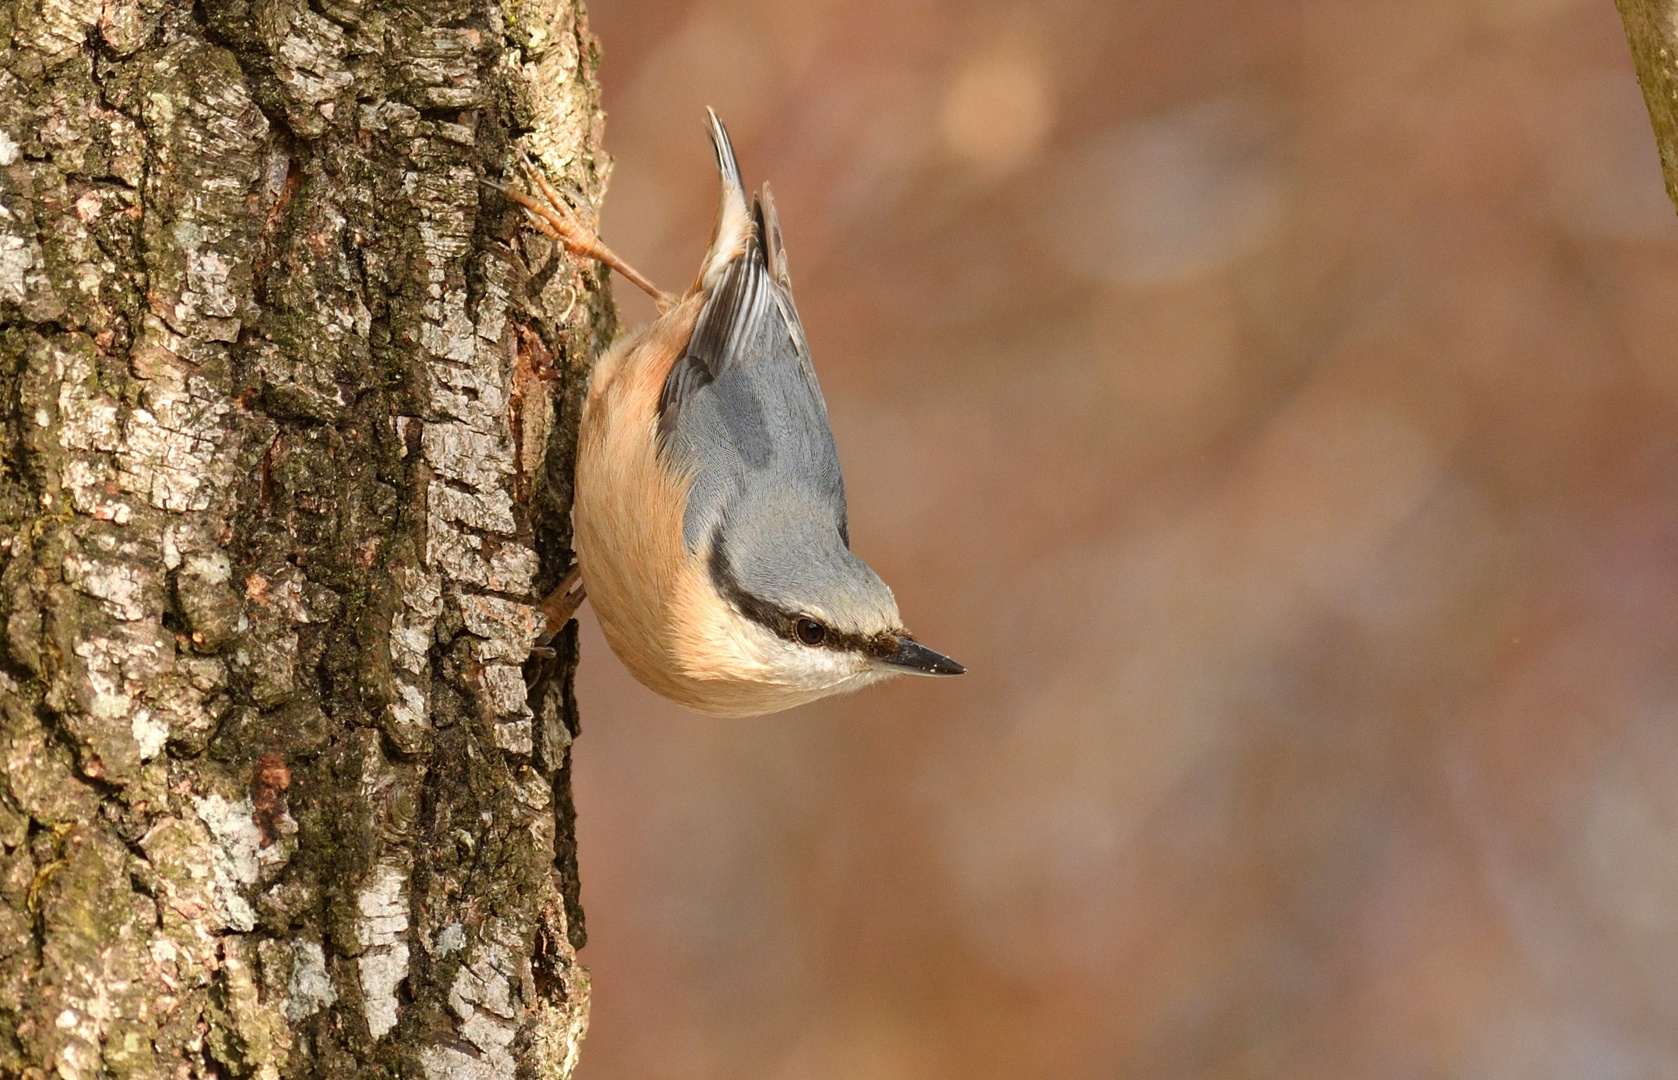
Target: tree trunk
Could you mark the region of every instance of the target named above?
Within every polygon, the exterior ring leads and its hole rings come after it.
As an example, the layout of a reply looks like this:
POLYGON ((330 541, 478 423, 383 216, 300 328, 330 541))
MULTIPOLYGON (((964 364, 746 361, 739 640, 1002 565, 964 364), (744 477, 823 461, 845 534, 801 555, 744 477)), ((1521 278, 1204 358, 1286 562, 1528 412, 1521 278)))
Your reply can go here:
POLYGON ((1669 0, 1616 0, 1627 36, 1637 75, 1651 120, 1669 198, 1678 206, 1678 17, 1669 0))
POLYGON ((575 628, 533 657, 534 602, 569 566, 571 464, 582 382, 614 319, 602 279, 530 233, 479 177, 516 175, 516 138, 585 204, 599 200, 606 178, 593 42, 577 0, 316 0, 0 0, 0 251, 0 1075, 32 1077, 566 1077, 588 1017, 569 785, 575 628))

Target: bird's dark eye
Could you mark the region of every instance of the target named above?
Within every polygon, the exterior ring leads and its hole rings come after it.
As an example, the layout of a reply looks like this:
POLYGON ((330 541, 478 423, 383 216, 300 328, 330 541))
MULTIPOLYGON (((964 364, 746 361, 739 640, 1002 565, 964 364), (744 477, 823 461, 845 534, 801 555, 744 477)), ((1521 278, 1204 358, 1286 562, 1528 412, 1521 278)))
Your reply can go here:
POLYGON ((806 618, 800 618, 795 623, 795 633, 799 641, 808 646, 820 646, 826 638, 827 630, 823 625, 813 620, 806 618))

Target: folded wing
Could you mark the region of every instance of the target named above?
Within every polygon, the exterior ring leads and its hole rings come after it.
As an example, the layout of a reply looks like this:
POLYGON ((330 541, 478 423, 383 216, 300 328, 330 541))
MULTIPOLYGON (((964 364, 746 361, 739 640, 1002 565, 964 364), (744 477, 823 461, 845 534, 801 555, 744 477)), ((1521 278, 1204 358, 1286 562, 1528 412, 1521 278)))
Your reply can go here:
POLYGON ((693 478, 684 521, 684 542, 695 552, 735 505, 771 498, 775 504, 796 507, 798 513, 830 519, 842 538, 846 535, 843 482, 826 410, 792 298, 775 210, 766 193, 747 210, 737 164, 725 131, 712 114, 712 134, 723 182, 717 232, 697 286, 709 294, 683 356, 672 367, 662 391, 659 418, 660 445, 668 460, 693 478))

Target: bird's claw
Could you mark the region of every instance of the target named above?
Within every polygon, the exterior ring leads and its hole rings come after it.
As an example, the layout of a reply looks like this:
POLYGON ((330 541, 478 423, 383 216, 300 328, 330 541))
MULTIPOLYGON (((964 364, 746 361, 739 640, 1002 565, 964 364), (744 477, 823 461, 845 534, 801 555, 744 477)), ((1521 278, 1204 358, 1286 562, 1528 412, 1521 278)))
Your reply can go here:
POLYGON ((531 183, 542 196, 540 201, 524 191, 484 181, 523 208, 528 218, 538 231, 559 243, 572 253, 604 264, 652 296, 662 312, 674 303, 674 298, 665 293, 603 244, 594 229, 582 221, 578 213, 549 181, 531 158, 521 150, 520 161, 531 183))
POLYGON ((546 626, 537 643, 538 648, 546 646, 573 616, 586 596, 580 573, 580 567, 573 565, 564 576, 558 585, 538 607, 546 618, 546 626))

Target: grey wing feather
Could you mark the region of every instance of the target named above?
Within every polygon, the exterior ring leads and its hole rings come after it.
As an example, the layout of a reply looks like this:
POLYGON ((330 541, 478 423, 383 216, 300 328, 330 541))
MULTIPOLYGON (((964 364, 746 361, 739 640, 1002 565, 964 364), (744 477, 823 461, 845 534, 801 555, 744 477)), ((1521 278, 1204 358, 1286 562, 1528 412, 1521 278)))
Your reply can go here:
POLYGON ((773 485, 778 496, 798 499, 832 518, 842 538, 847 532, 843 485, 826 409, 788 291, 768 271, 760 216, 758 237, 728 268, 699 317, 685 353, 673 367, 662 391, 659 423, 660 441, 665 453, 693 476, 683 534, 689 549, 694 551, 736 503, 752 494, 753 485, 773 485))
POLYGON ((764 320, 774 302, 755 247, 730 264, 697 320, 683 355, 672 368, 661 394, 659 430, 665 446, 675 436, 685 404, 698 392, 711 385, 727 369, 738 343, 749 338, 764 320))

